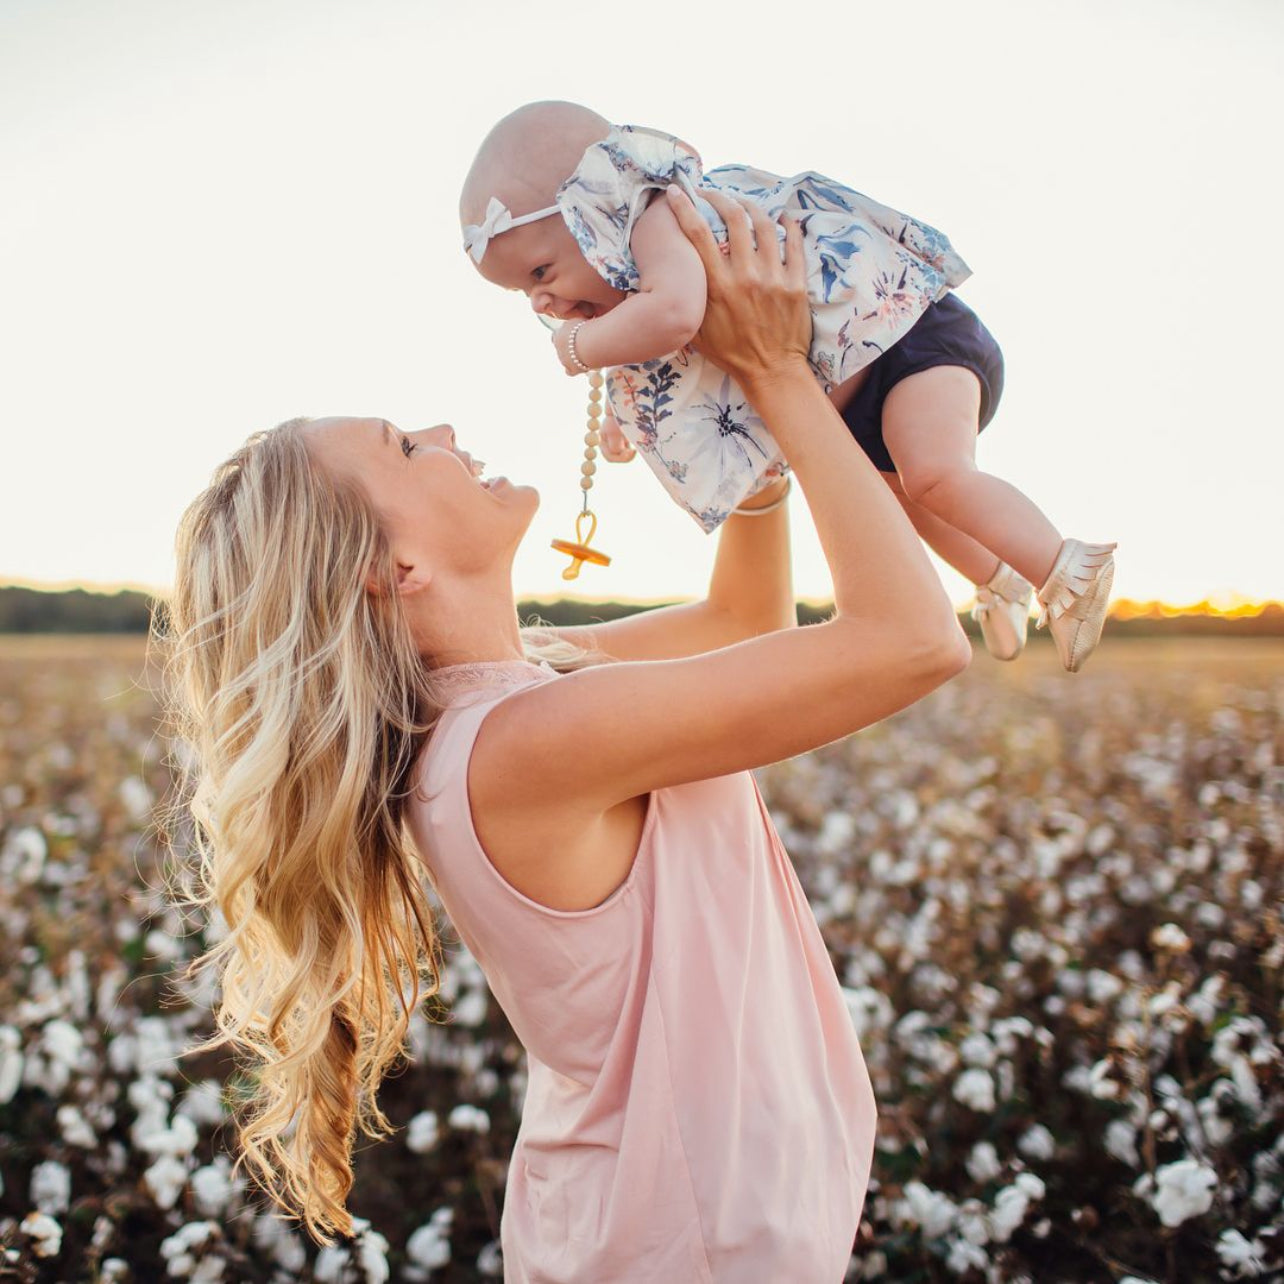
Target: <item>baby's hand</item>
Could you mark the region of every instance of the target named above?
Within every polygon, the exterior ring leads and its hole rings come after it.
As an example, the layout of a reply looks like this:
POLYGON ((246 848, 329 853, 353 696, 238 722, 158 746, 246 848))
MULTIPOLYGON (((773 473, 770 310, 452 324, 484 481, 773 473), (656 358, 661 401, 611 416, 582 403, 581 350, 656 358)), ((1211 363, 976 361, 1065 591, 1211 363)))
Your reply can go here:
POLYGON ((602 456, 609 462, 618 463, 628 462, 635 457, 636 451, 624 436, 615 418, 607 408, 600 421, 600 440, 599 445, 602 456))
POLYGON ((584 368, 571 360, 569 344, 571 331, 578 324, 585 324, 582 320, 564 322, 552 332, 552 341, 556 352, 565 372, 571 376, 579 375, 584 373, 584 368))

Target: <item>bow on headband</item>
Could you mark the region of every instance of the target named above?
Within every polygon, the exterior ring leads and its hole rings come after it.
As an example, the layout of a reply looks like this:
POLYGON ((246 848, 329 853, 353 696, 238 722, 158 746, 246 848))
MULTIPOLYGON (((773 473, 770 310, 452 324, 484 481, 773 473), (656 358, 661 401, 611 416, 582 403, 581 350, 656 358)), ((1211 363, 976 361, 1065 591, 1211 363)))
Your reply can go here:
POLYGON ((495 197, 490 197, 482 223, 465 225, 463 247, 475 263, 481 263, 490 239, 512 228, 536 221, 560 212, 557 205, 514 218, 506 206, 495 197))

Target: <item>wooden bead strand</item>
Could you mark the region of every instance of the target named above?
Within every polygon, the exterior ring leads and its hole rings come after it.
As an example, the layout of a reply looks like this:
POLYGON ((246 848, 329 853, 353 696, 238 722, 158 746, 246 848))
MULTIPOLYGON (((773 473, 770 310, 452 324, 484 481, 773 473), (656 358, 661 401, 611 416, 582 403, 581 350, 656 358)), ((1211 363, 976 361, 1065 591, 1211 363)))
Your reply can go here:
POLYGON ((603 413, 603 376, 599 370, 592 370, 588 372, 589 388, 586 427, 584 438, 584 460, 580 468, 580 486, 582 494, 582 508, 576 519, 576 536, 574 541, 552 540, 552 546, 556 551, 569 555, 572 559, 571 564, 561 573, 564 580, 576 579, 584 562, 605 566, 610 564, 610 556, 590 547, 597 523, 596 516, 589 507, 589 491, 593 488, 600 437, 600 423, 603 413))

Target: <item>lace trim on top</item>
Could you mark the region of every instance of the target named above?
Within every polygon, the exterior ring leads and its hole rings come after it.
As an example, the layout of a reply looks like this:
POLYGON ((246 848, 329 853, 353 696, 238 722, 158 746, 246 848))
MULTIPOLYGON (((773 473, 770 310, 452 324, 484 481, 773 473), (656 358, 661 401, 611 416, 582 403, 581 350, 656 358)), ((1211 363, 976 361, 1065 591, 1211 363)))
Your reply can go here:
POLYGON ((474 662, 444 666, 431 670, 429 677, 435 693, 443 705, 455 705, 481 694, 512 689, 557 676, 557 671, 546 662, 535 662, 524 660, 503 660, 474 662))

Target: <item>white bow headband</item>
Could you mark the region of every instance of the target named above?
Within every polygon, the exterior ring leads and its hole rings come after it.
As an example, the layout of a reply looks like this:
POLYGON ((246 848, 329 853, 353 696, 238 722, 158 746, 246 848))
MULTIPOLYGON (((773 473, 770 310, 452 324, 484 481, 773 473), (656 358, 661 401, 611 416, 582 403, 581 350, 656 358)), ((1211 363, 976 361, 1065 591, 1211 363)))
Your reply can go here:
POLYGON ((491 239, 512 228, 536 221, 561 212, 557 205, 514 218, 506 206, 495 197, 490 197, 483 221, 479 224, 469 224, 464 227, 464 247, 475 263, 480 263, 491 239))

